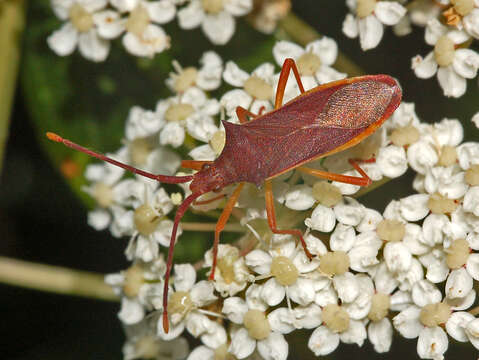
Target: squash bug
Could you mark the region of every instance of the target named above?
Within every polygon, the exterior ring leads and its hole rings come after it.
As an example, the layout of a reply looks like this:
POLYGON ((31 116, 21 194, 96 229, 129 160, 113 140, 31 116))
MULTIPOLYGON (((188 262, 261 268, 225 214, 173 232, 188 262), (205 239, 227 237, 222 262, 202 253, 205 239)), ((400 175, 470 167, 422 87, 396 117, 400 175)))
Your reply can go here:
POLYGON ((273 233, 294 235, 299 238, 307 257, 312 258, 299 229, 279 229, 276 222, 272 185, 272 179, 292 169, 329 180, 364 186, 370 185, 372 181, 353 159, 350 164, 360 173, 360 177, 342 175, 305 167, 305 163, 339 152, 355 145, 374 132, 400 105, 402 93, 398 84, 392 77, 385 75, 369 75, 345 79, 318 86, 305 92, 297 67, 293 59, 285 59, 280 76, 276 93, 274 110, 264 114, 254 114, 239 106, 236 111, 240 124, 223 121, 226 134, 225 148, 215 161, 200 161, 186 160, 182 162, 182 167, 197 170, 195 174, 184 176, 168 176, 152 174, 132 167, 87 149, 52 133, 47 133, 48 138, 135 173, 165 183, 183 183, 191 181, 189 186, 192 192, 177 209, 169 247, 163 297, 163 329, 168 333, 169 326, 167 309, 168 303, 168 284, 173 261, 173 253, 178 225, 187 208, 202 194, 220 190, 229 184, 238 184, 225 206, 215 228, 213 251, 213 261, 209 280, 214 279, 219 238, 238 198, 245 182, 264 185, 268 223, 273 233), (287 81, 292 70, 301 94, 297 97, 283 105, 283 98, 287 81))

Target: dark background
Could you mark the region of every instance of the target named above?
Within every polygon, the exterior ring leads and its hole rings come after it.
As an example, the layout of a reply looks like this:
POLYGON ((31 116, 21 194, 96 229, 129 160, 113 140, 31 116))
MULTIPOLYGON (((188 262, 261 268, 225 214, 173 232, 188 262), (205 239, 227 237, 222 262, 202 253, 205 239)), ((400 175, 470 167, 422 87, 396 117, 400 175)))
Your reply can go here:
MULTIPOLYGON (((18 88, 16 93, 4 166, 0 181, 0 255, 32 261, 103 273, 115 272, 128 267, 123 252, 128 239, 115 239, 106 232, 97 232, 87 226, 85 205, 75 196, 47 155, 41 133, 43 129, 32 109, 31 89, 24 88, 28 85, 26 63, 22 63, 18 88)), ((124 338, 120 323, 116 317, 119 305, 114 303, 57 295, 0 285, 0 306, 2 317, 0 324, 0 359, 119 359, 124 338)), ((399 78, 407 101, 415 101, 418 115, 425 121, 434 122, 446 117, 456 117, 466 124, 479 108, 477 104, 478 94, 476 81, 469 81, 467 95, 458 100, 444 98, 435 78, 426 81, 417 79, 410 69, 410 58, 418 53, 424 55, 432 49, 423 42, 423 29, 418 29, 406 38, 396 38, 389 28, 377 49, 364 53, 359 50, 359 41, 347 39, 341 32, 341 24, 346 12, 345 5, 338 1, 301 0, 294 2, 294 11, 318 31, 336 39, 341 50, 369 73, 387 73, 399 78)), ((396 337, 389 353, 382 355, 376 354, 368 342, 362 347, 342 345, 328 359, 349 359, 353 357, 379 359, 407 357, 417 359, 416 340, 406 340, 396 337)), ((382 189, 386 195, 365 198, 366 204, 382 211, 390 200, 411 193, 412 174, 408 173, 405 177, 389 184, 382 189)), ((315 358, 306 347, 310 332, 288 337, 290 344, 290 359, 315 358)), ((471 345, 463 345, 452 342, 446 356, 452 358, 472 359, 476 353, 471 345)), ((230 59, 248 52, 247 41, 243 40, 243 31, 248 32, 246 25, 240 25, 230 45, 238 51, 230 59)), ((27 26, 45 14, 34 6, 29 6, 27 26)), ((184 63, 195 64, 198 57, 187 52, 181 54, 184 63)), ((469 140, 477 139, 478 131, 469 125, 466 135, 469 140)), ((71 57, 77 62, 87 62, 76 54, 71 57)), ((27 41, 23 52, 27 54, 31 51, 27 41)), ((151 108, 150 100, 144 100, 144 106, 151 108)), ((52 56, 44 44, 43 51, 52 56)), ((124 112, 120 125, 127 116, 124 112)), ((119 138, 111 140, 119 144, 119 138)), ((214 48, 221 53, 223 48, 214 48)))

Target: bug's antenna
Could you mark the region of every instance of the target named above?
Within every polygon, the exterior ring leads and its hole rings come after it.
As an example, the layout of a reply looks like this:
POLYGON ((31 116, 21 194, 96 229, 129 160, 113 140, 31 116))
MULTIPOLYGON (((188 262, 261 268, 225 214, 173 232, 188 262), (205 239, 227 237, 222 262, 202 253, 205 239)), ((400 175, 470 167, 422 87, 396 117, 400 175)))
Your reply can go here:
POLYGON ((169 329, 168 313, 167 311, 168 301, 169 279, 171 271, 173 260, 173 254, 175 243, 177 230, 179 222, 189 206, 193 201, 204 193, 193 193, 188 196, 178 208, 175 216, 174 223, 170 240, 170 244, 168 252, 167 265, 164 282, 163 299, 163 328, 165 333, 168 333, 169 329))
POLYGON ((159 181, 159 182, 175 184, 180 183, 184 183, 192 180, 194 176, 193 175, 185 176, 178 176, 156 175, 136 168, 108 157, 100 153, 95 152, 75 143, 56 134, 51 132, 47 132, 46 135, 50 140, 57 142, 63 143, 64 145, 76 150, 87 154, 88 155, 110 163, 117 166, 136 174, 159 181))

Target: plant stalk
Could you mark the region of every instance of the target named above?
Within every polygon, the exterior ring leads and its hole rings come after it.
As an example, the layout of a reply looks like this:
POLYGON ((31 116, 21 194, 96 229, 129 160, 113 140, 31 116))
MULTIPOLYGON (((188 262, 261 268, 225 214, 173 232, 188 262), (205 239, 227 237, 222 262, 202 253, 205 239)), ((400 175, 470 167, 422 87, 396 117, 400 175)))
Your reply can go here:
POLYGON ((6 144, 14 94, 15 93, 21 45, 21 35, 23 31, 25 22, 25 8, 23 0, 7 0, 5 1, 0 1, 0 47, 1 51, 0 62, 0 97, 1 101, 0 110, 0 170, 2 169, 4 156, 4 151, 6 144))
POLYGON ((71 295, 110 301, 118 301, 118 297, 113 291, 111 287, 104 282, 104 275, 61 267, 35 263, 0 256, 0 282, 5 284, 66 295, 71 295))

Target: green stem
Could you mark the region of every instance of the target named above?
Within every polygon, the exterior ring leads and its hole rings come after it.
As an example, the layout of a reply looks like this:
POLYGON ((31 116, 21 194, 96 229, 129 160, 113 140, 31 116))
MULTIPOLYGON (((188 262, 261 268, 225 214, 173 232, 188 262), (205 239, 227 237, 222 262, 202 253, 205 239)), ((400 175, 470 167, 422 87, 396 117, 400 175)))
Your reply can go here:
POLYGON ((4 151, 8 134, 9 123, 12 107, 12 103, 15 90, 20 55, 21 41, 21 35, 24 28, 24 0, 7 0, 0 3, 0 47, 1 51, 0 62, 0 97, 2 104, 0 107, 0 171, 2 168, 4 155, 4 151))
POLYGON ((0 256, 0 283, 43 291, 51 292, 60 294, 78 296, 110 301, 118 301, 117 295, 113 293, 112 288, 104 282, 104 275, 66 268, 18 260, 0 256))
MULTIPOLYGON (((190 222, 183 222, 179 224, 184 231, 197 231, 208 232, 215 231, 216 223, 210 223, 190 222)), ((238 233, 246 232, 246 229, 238 223, 232 223, 230 224, 226 224, 223 231, 230 232, 240 232, 238 233)))

